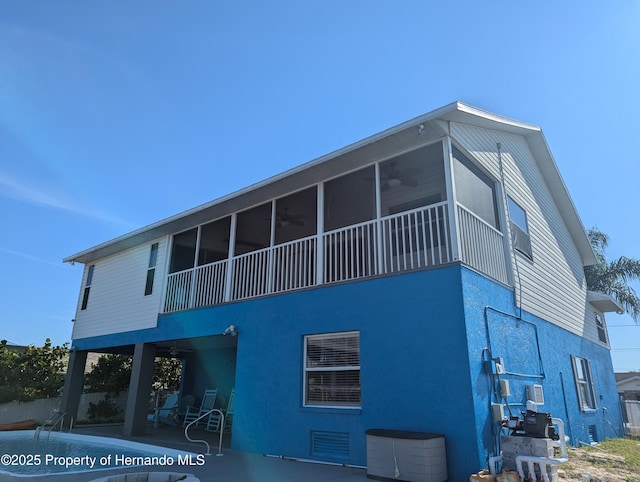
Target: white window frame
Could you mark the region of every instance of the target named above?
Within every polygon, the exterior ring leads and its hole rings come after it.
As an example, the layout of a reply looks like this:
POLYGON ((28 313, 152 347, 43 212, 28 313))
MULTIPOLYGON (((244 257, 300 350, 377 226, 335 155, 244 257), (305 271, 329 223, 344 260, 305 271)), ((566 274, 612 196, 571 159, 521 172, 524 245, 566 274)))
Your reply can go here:
POLYGON ((91 287, 95 269, 95 265, 93 264, 87 267, 87 273, 86 277, 85 284, 82 294, 81 307, 80 309, 84 311, 88 308, 88 305, 91 287))
POLYGON ((594 384, 594 379, 592 373, 590 360, 577 356, 571 355, 579 406, 580 410, 585 411, 593 411, 597 409, 597 401, 594 384))
POLYGON ((529 230, 528 215, 526 210, 510 196, 507 196, 508 211, 509 217, 512 241, 514 249, 531 260, 533 260, 530 234, 529 230))
POLYGON ((604 317, 601 313, 594 312, 595 323, 599 341, 608 345, 609 343, 609 339, 606 328, 605 323, 604 317))
MULTIPOLYGON (((331 399, 321 401, 317 400, 308 400, 309 394, 309 387, 310 377, 315 373, 325 372, 328 373, 335 373, 349 371, 357 371, 360 376, 360 331, 350 331, 348 332, 338 332, 322 334, 308 335, 304 336, 303 373, 304 371, 303 390, 303 405, 306 407, 320 407, 346 409, 357 409, 361 408, 361 392, 360 377, 358 377, 357 397, 358 401, 343 401, 331 399), (358 364, 344 364, 313 366, 309 365, 308 349, 310 341, 318 340, 325 341, 333 339, 342 339, 352 337, 357 338, 358 353, 357 358, 358 364)), ((328 385, 332 392, 337 389, 348 389, 351 387, 336 385, 328 385)))
POLYGON ((147 276, 145 282, 145 287, 144 296, 148 296, 153 294, 155 277, 155 273, 157 264, 157 260, 159 251, 159 243, 153 243, 150 248, 149 263, 148 262, 147 276))

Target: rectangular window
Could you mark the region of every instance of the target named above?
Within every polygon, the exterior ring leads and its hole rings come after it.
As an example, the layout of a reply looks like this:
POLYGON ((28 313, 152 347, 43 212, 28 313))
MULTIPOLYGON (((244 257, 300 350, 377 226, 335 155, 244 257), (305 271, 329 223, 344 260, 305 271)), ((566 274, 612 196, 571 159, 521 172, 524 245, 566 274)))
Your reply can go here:
POLYGON ((338 407, 361 407, 360 360, 360 347, 359 332, 345 332, 319 335, 309 335, 304 338, 304 405, 309 406, 338 407))
POLYGON ((157 257, 159 244, 155 242, 151 247, 147 274, 145 288, 145 296, 152 294, 155 274, 155 269, 157 261, 157 257))
POLYGON ((601 315, 597 313, 595 313, 595 319, 598 335, 600 341, 604 343, 607 343, 607 337, 603 319, 601 315))
POLYGON ((532 251, 526 211, 510 197, 508 197, 508 208, 509 212, 511 236, 514 249, 515 249, 529 258, 532 259, 532 251))
POLYGON ((595 410, 597 407, 591 367, 589 360, 576 356, 572 356, 572 361, 577 392, 580 409, 584 411, 589 410, 595 410))
POLYGON ((90 291, 95 265, 90 265, 87 269, 87 273, 81 306, 81 310, 85 310, 87 308, 90 291))

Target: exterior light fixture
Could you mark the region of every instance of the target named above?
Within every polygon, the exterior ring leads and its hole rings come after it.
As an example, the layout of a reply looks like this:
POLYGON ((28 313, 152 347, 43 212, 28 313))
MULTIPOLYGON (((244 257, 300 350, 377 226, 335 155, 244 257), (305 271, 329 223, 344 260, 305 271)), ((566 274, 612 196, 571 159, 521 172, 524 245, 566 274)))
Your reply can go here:
POLYGON ((227 335, 236 336, 239 334, 235 325, 229 325, 229 327, 228 327, 224 330, 223 335, 227 335))

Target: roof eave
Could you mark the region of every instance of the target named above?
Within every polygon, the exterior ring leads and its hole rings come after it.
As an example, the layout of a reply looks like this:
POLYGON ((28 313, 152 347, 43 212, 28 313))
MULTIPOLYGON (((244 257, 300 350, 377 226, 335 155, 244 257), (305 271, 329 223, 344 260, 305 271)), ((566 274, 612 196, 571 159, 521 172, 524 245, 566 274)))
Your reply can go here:
POLYGON ((375 144, 393 144, 393 138, 402 136, 407 130, 428 122, 438 120, 466 123, 481 127, 515 133, 527 137, 536 158, 542 161, 541 169, 581 255, 584 265, 594 264, 596 259, 579 217, 557 168, 541 130, 538 126, 511 119, 456 101, 378 133, 237 191, 80 252, 64 258, 63 262, 75 262, 88 263, 140 244, 178 232, 227 214, 247 208, 274 197, 286 194, 285 186, 296 182, 300 189, 307 181, 308 186, 321 180, 324 165, 356 156, 352 154, 375 144))

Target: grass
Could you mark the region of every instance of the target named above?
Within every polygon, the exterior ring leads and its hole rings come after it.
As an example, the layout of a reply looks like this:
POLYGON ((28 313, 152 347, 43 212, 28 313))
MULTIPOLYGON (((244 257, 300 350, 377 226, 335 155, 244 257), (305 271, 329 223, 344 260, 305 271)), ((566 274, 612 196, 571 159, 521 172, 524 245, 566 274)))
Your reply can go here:
POLYGON ((637 470, 640 474, 640 439, 628 437, 626 438, 608 439, 599 444, 599 448, 609 453, 617 455, 623 456, 625 463, 628 467, 637 470))

